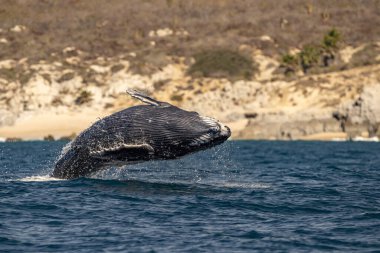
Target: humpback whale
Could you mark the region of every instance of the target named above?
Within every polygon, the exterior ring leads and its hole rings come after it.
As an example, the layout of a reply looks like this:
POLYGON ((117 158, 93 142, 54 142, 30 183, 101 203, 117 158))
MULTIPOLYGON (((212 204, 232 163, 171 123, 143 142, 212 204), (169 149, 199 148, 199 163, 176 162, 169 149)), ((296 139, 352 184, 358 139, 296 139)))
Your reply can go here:
POLYGON ((159 160, 174 159, 221 144, 229 138, 231 134, 230 129, 213 118, 200 115, 196 112, 183 110, 166 102, 158 101, 136 90, 128 89, 127 93, 134 98, 138 99, 146 104, 131 107, 115 113, 99 120, 81 133, 71 142, 63 148, 60 156, 55 163, 51 176, 64 179, 72 179, 89 175, 110 166, 120 166, 152 160, 159 160))

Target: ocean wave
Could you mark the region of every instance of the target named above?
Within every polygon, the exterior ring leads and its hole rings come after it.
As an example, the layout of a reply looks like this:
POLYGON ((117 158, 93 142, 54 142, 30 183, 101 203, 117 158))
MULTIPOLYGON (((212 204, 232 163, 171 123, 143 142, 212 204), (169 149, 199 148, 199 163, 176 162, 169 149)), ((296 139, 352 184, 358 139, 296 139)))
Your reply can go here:
POLYGON ((359 136, 352 139, 354 141, 358 141, 371 142, 379 142, 379 138, 375 136, 376 137, 371 137, 365 138, 367 137, 361 137, 359 136))
POLYGON ((262 183, 251 183, 233 182, 221 182, 214 184, 215 186, 227 188, 253 189, 268 189, 272 187, 268 184, 262 183))
POLYGON ((26 177, 16 180, 10 180, 13 181, 30 182, 41 182, 56 181, 60 181, 65 179, 54 178, 49 175, 45 175, 43 176, 30 176, 26 177))

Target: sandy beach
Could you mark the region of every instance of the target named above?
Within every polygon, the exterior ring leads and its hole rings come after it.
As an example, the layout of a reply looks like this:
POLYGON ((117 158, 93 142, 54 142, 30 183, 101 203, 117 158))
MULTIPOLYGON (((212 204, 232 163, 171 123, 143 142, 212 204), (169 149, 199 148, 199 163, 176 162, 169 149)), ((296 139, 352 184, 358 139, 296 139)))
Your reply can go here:
POLYGON ((74 134, 78 134, 100 118, 106 116, 93 111, 85 111, 87 112, 77 113, 57 114, 53 112, 47 112, 39 114, 26 114, 21 117, 19 117, 13 126, 6 126, 0 127, 0 138, 4 139, 9 138, 20 138, 23 140, 42 140, 45 136, 51 135, 56 139, 74 134))
MULTIPOLYGON (((0 140, 4 141, 8 138, 15 138, 25 140, 41 140, 50 135, 57 139, 73 135, 77 135, 92 124, 101 118, 106 116, 110 113, 98 112, 91 110, 87 110, 78 113, 74 112, 70 112, 65 114, 58 114, 55 112, 49 111, 42 113, 26 113, 17 119, 13 126, 6 126, 0 127, 0 140)), ((326 132, 311 135, 307 135, 297 139, 299 140, 312 141, 316 140, 327 141, 340 141, 347 140, 347 133, 341 132, 326 132)), ((244 130, 246 121, 238 121, 236 122, 227 122, 233 133, 232 139, 239 139, 236 134, 244 130)))

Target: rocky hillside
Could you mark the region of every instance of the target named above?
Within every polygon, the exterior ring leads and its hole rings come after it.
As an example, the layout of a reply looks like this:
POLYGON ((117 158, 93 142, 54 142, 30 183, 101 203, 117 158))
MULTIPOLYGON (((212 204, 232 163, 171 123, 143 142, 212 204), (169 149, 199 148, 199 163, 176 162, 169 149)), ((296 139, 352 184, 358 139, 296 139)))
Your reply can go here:
POLYGON ((0 137, 32 139, 50 136, 56 138, 76 134, 98 118, 136 103, 125 94, 126 87, 139 89, 160 99, 217 118, 231 126, 234 138, 255 139, 343 139, 380 137, 380 18, 378 1, 368 1, 365 6, 355 1, 339 1, 334 4, 320 1, 242 1, 238 4, 222 0, 207 4, 200 1, 130 1, 129 6, 123 1, 52 1, 42 1, 32 4, 28 1, 5 1, 0 10, 1 29, 0 35, 0 137))

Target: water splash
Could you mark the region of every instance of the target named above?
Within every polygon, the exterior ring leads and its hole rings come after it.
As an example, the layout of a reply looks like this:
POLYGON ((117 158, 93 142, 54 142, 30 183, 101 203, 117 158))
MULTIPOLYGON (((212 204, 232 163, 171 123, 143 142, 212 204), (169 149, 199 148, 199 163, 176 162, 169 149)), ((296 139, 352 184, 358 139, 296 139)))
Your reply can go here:
POLYGON ((73 141, 71 141, 67 143, 62 149, 59 155, 58 157, 57 155, 56 161, 57 161, 63 157, 71 148, 73 141))
POLYGON ((48 175, 43 175, 45 176, 30 176, 16 180, 9 180, 12 181, 31 182, 41 182, 56 181, 60 181, 65 179, 63 179, 55 178, 48 175))

